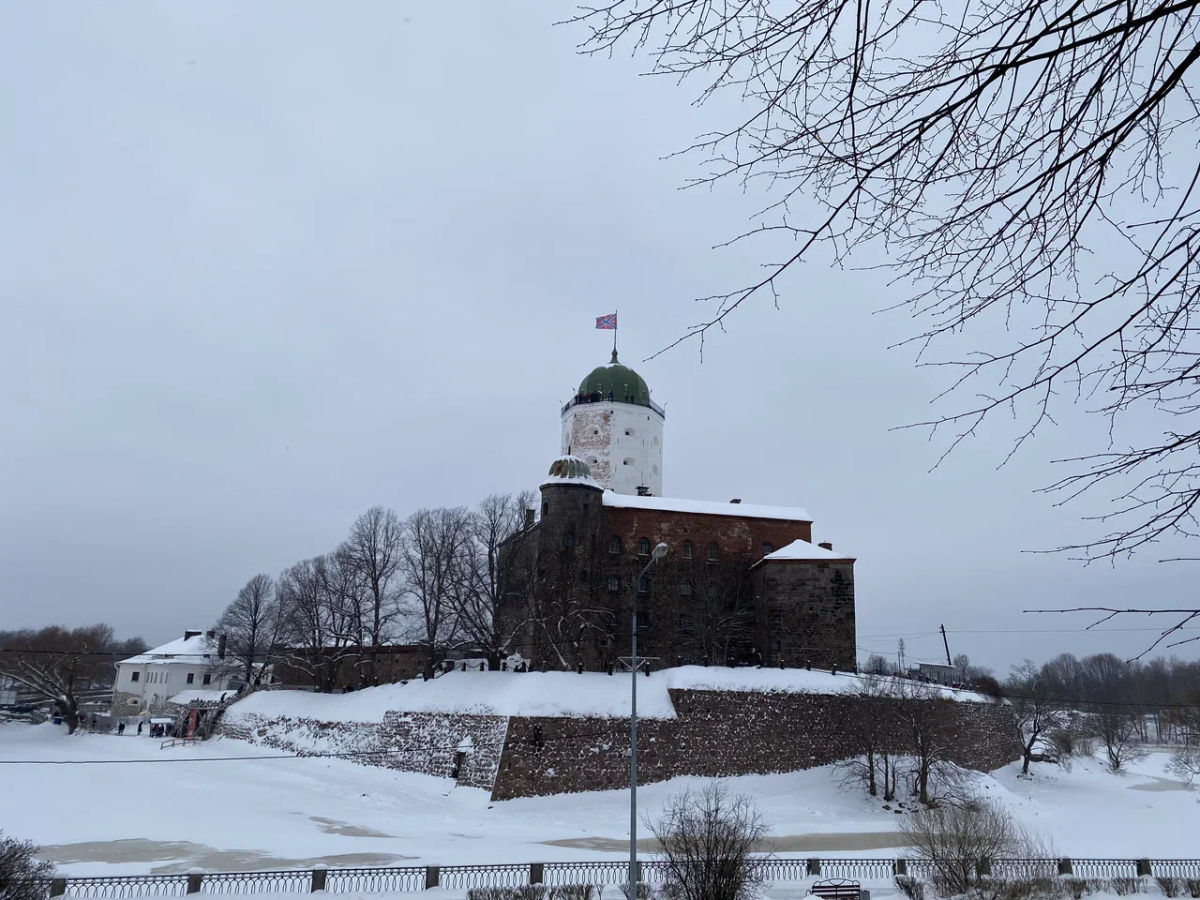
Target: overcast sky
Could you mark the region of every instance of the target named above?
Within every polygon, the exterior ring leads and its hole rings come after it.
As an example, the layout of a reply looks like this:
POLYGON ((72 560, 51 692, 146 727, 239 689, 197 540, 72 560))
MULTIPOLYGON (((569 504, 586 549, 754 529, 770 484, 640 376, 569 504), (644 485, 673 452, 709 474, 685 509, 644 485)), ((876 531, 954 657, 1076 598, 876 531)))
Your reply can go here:
POLYGON ((736 315, 700 358, 692 345, 641 363, 702 314, 690 298, 744 282, 766 258, 762 248, 709 249, 745 226, 762 199, 732 189, 680 191, 696 161, 666 156, 721 119, 721 105, 695 109, 692 88, 638 76, 644 62, 576 56, 581 30, 552 25, 570 7, 550 2, 113 2, 5 4, 0 11, 0 291, 4 312, 0 351, 0 628, 100 621, 155 644, 214 620, 247 578, 331 549, 365 508, 384 503, 404 515, 422 506, 472 504, 488 493, 535 487, 559 448, 559 406, 594 365, 607 361, 609 334, 592 329, 594 316, 620 310, 622 360, 637 367, 666 411, 664 490, 666 495, 805 506, 815 518, 814 536, 856 556, 859 651, 893 654, 903 634, 910 660, 942 657, 939 623, 950 631, 951 650, 1002 672, 1024 657, 1138 651, 1154 631, 1083 632, 1083 617, 1021 615, 1030 606, 1193 603, 1193 569, 1156 563, 1159 552, 1114 568, 1029 553, 1096 534, 1079 520, 1088 507, 1057 508, 1034 490, 1061 474, 1048 460, 1097 447, 1103 424, 1072 412, 1000 470, 1015 429, 1000 420, 930 473, 945 444, 897 427, 924 418, 943 376, 886 347, 915 328, 903 313, 875 313, 900 296, 877 276, 809 264, 788 282, 780 310, 761 303, 736 315))

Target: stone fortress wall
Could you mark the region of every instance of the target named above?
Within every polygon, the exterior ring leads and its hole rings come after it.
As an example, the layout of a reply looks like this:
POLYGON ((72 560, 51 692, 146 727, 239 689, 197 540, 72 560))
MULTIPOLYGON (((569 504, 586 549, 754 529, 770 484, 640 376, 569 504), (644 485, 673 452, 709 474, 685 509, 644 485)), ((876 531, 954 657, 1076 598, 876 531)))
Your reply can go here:
MULTIPOLYGON (((965 768, 988 772, 1019 757, 1020 750, 1012 712, 1002 703, 939 699, 894 699, 848 694, 670 689, 677 718, 639 719, 639 783, 651 783, 685 775, 712 777, 785 772, 823 766, 855 755, 859 747, 856 737, 863 722, 878 720, 886 704, 930 704, 950 760, 965 768)), ((217 733, 293 752, 348 753, 357 762, 443 777, 455 775, 458 784, 490 790, 494 800, 562 793, 623 788, 628 784, 629 750, 628 719, 606 717, 506 716, 389 711, 380 723, 326 722, 246 714, 225 717, 217 733)))

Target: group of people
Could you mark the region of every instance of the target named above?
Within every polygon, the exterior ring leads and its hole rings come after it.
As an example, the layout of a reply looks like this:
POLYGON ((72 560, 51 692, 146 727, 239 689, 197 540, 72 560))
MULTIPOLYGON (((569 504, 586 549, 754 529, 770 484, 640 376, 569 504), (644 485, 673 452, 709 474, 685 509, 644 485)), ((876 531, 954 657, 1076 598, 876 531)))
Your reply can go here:
MULTIPOLYGON (((166 723, 152 722, 148 723, 140 719, 137 722, 136 733, 139 737, 143 734, 144 728, 149 725, 149 737, 167 737, 171 736, 174 729, 173 724, 166 723)), ((126 731, 127 724, 123 719, 117 722, 116 733, 119 736, 123 736, 126 731)))

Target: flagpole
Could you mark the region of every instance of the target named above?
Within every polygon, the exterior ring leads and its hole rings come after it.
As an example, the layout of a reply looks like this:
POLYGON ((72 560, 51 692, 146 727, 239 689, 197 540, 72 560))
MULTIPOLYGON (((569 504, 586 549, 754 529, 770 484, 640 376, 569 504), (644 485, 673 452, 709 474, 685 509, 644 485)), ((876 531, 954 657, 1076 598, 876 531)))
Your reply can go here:
POLYGON ((613 352, 615 356, 617 352, 617 327, 619 323, 619 315, 618 317, 619 310, 614 311, 614 323, 613 352))

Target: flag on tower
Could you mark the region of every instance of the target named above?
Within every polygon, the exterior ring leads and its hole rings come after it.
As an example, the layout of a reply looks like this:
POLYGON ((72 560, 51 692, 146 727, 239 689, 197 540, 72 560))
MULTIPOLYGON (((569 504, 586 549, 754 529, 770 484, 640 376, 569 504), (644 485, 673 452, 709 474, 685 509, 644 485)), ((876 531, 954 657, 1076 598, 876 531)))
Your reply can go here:
POLYGON ((617 330, 617 313, 613 313, 596 318, 595 329, 610 330, 617 330))

